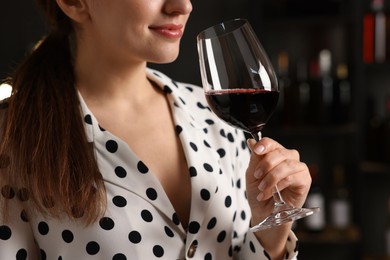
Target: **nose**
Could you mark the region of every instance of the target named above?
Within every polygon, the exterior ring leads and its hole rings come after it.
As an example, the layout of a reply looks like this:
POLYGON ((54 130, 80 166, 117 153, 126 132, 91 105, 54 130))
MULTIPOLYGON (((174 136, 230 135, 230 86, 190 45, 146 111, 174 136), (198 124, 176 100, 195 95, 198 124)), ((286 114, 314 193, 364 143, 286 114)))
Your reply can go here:
POLYGON ((165 12, 171 15, 187 15, 191 13, 192 9, 192 4, 190 0, 166 0, 165 8, 165 12))

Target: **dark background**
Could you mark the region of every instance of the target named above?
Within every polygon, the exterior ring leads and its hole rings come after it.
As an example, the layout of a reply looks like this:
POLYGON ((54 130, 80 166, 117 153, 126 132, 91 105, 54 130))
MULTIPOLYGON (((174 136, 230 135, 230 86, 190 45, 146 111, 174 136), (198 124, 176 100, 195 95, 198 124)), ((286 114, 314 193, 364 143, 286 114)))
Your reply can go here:
MULTIPOLYGON (((289 77, 294 87, 296 73, 295 66, 299 60, 314 61, 322 49, 329 49, 332 53, 333 66, 341 62, 348 64, 352 99, 348 109, 348 119, 337 124, 328 123, 312 124, 309 120, 299 124, 281 120, 285 114, 292 115, 291 109, 285 108, 276 115, 264 132, 268 136, 276 139, 286 146, 298 149, 301 153, 302 159, 311 167, 316 166, 319 170, 314 184, 322 189, 325 200, 326 227, 318 232, 312 232, 305 227, 303 219, 297 222, 296 231, 301 241, 300 259, 386 259, 385 246, 385 232, 388 227, 388 202, 390 195, 390 145, 385 143, 390 141, 390 123, 385 106, 390 94, 390 62, 389 57, 382 63, 365 64, 362 59, 363 17, 370 9, 370 0, 214 0, 210 1, 193 1, 194 10, 188 24, 186 33, 182 41, 182 50, 178 59, 174 63, 166 65, 149 65, 166 73, 176 80, 193 83, 200 85, 196 39, 197 33, 209 26, 221 21, 241 17, 248 18, 277 69, 278 54, 282 51, 288 52, 290 63, 289 77), (340 165, 346 170, 346 181, 344 185, 348 189, 352 212, 350 227, 343 229, 336 229, 330 221, 330 204, 335 186, 333 179, 334 167, 340 165)), ((36 41, 46 33, 47 29, 32 0, 0 1, 0 79, 6 78, 29 51, 36 41)), ((299 105, 291 95, 293 107, 299 105)), ((387 11, 390 4, 387 0, 385 7, 387 11)))

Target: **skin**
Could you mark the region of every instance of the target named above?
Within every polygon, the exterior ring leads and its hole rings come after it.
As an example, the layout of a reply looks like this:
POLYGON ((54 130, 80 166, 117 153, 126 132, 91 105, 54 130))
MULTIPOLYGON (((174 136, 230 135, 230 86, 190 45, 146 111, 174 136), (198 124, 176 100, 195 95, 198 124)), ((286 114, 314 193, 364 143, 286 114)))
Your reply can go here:
MULTIPOLYGON (((148 80, 146 74, 146 62, 167 63, 174 61, 178 55, 181 36, 192 9, 191 0, 124 0, 120 1, 104 0, 57 0, 58 5, 73 21, 76 38, 75 65, 76 85, 90 109, 103 127, 126 142, 137 155, 145 162, 160 181, 177 212, 184 227, 188 224, 191 187, 188 174, 181 174, 188 169, 181 143, 175 133, 173 119, 165 95, 148 80)), ((297 207, 303 206, 311 183, 310 175, 306 165, 300 161, 298 151, 288 150, 272 139, 264 138, 257 143, 252 139, 248 140, 248 147, 253 150, 246 174, 248 199, 253 213, 252 223, 257 223, 266 217, 273 210, 272 189, 276 183, 283 194, 285 201, 297 207)), ((291 223, 270 230, 260 231, 255 234, 273 260, 283 257, 287 237, 291 228, 291 223)))

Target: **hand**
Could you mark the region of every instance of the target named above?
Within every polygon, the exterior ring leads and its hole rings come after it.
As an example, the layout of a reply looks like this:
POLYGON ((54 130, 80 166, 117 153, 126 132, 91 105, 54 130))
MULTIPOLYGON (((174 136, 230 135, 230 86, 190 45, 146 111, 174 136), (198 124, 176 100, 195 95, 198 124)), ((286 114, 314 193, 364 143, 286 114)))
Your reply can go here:
MULTIPOLYGON (((246 183, 248 199, 252 214, 251 225, 256 225, 272 213, 274 206, 274 201, 272 197, 272 193, 276 184, 286 203, 295 207, 302 207, 306 199, 311 183, 311 177, 308 168, 305 163, 301 162, 299 154, 296 150, 287 149, 275 141, 269 138, 264 138, 257 142, 253 139, 248 139, 248 145, 252 152, 248 168, 246 174, 246 183)), ((272 259, 282 259, 284 255, 288 235, 291 229, 292 222, 271 229, 261 230, 254 234, 272 259)))
POLYGON ((264 138, 257 142, 253 139, 248 139, 248 145, 252 152, 250 162, 247 170, 246 177, 247 193, 249 202, 252 212, 252 224, 255 225, 267 217, 272 211, 274 207, 274 202, 271 194, 276 184, 279 189, 283 198, 286 203, 296 207, 302 207, 307 196, 311 183, 311 177, 307 165, 300 161, 299 153, 295 150, 287 149, 275 141, 269 138, 264 138))

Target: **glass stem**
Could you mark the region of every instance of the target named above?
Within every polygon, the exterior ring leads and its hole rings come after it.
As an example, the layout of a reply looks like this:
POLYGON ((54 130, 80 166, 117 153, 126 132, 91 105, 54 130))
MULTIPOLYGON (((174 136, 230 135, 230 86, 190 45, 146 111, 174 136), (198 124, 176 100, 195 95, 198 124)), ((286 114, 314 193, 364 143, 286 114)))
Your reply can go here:
POLYGON ((282 197, 280 192, 277 186, 278 185, 275 185, 273 190, 272 195, 274 200, 274 204, 277 208, 278 207, 282 206, 286 204, 282 197))

